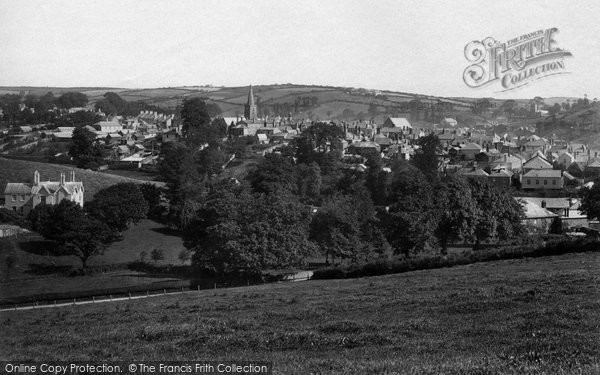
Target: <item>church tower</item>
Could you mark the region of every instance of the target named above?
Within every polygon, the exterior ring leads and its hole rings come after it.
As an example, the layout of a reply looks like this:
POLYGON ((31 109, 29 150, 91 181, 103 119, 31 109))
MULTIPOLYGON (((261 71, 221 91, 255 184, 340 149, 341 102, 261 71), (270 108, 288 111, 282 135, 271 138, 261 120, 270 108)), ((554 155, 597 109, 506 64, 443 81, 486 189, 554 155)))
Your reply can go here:
POLYGON ((257 107, 254 101, 254 98, 252 86, 250 85, 247 103, 245 106, 244 111, 244 115, 246 119, 253 122, 258 118, 257 113, 257 107))

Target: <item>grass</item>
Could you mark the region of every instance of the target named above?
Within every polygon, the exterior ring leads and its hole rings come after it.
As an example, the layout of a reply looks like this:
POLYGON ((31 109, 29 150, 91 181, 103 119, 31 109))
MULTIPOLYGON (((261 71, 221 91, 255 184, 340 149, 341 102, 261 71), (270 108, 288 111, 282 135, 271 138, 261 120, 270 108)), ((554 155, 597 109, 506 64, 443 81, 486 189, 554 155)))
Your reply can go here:
POLYGON ((146 300, 23 312, 6 312, 1 315, 0 360, 43 360, 201 360, 273 360, 275 373, 361 373, 456 374, 543 374, 599 373, 599 334, 600 308, 599 273, 600 255, 594 252, 541 258, 500 261, 449 268, 351 280, 334 280, 264 285, 224 290, 195 292, 146 300))
POLYGON ((127 182, 144 183, 145 181, 88 170, 79 169, 74 167, 54 164, 19 160, 13 159, 0 158, 0 188, 3 189, 8 182, 25 182, 32 183, 34 172, 37 170, 40 174, 41 180, 45 181, 49 180, 58 181, 61 172, 66 174, 67 180, 70 172, 75 170, 76 180, 82 181, 85 189, 84 200, 89 201, 100 190, 121 182, 127 182))
MULTIPOLYGON (((80 260, 74 256, 47 256, 44 250, 48 245, 43 242, 29 242, 25 239, 17 243, 15 253, 17 258, 16 269, 12 270, 9 278, 4 260, 10 249, 0 249, 0 299, 5 298, 64 292, 81 292, 106 288, 146 285, 173 279, 167 276, 158 276, 125 270, 120 270, 83 276, 71 277, 67 275, 72 268, 78 269, 82 266, 80 260)), ((140 253, 145 250, 147 254, 146 262, 154 264, 150 258, 150 252, 155 248, 162 249, 164 253, 164 259, 155 263, 159 265, 181 265, 178 255, 184 247, 181 238, 160 224, 149 220, 144 220, 123 233, 123 241, 115 242, 101 255, 90 258, 88 265, 94 267, 119 264, 126 268, 125 264, 140 260, 140 253)))

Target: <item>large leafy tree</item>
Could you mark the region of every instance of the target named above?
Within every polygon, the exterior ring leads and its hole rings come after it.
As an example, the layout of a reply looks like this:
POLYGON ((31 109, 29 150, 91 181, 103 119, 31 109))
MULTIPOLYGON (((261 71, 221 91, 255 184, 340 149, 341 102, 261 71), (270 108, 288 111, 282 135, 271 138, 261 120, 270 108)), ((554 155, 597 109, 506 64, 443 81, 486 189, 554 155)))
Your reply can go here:
POLYGON ((254 194, 244 185, 231 182, 224 182, 214 188, 203 207, 197 212, 196 218, 186 228, 185 243, 187 247, 194 251, 193 264, 198 267, 210 270, 217 273, 243 272, 255 273, 265 269, 285 268, 304 264, 307 255, 313 253, 314 247, 308 239, 307 228, 310 217, 310 213, 307 207, 293 200, 274 195, 254 194))
POLYGON ((94 197, 94 199, 86 205, 86 209, 90 216, 106 224, 112 229, 116 231, 125 231, 132 223, 136 223, 147 216, 148 210, 148 204, 136 183, 119 183, 99 191, 94 197))
POLYGON ((439 165, 439 156, 441 152, 441 144, 436 134, 430 134, 419 139, 416 144, 420 147, 416 151, 412 163, 418 168, 429 178, 434 178, 437 176, 439 165))
POLYGON ((435 206, 438 216, 438 223, 435 232, 441 246, 442 254, 446 254, 449 244, 454 241, 472 240, 474 235, 478 217, 478 208, 476 202, 472 199, 470 186, 466 179, 461 176, 454 175, 448 177, 437 186, 435 190, 435 206))
POLYGON ((188 144, 193 147, 197 147, 205 144, 214 145, 218 143, 226 134, 227 126, 222 119, 217 119, 211 122, 208 108, 204 100, 200 98, 192 98, 185 101, 181 112, 181 116, 183 121, 182 132, 188 144))
POLYGON ((76 203, 64 199, 57 205, 40 204, 30 212, 29 217, 33 230, 38 232, 47 239, 54 241, 60 245, 58 255, 74 255, 82 261, 82 267, 85 273, 88 259, 102 253, 107 246, 118 238, 118 234, 102 222, 88 217, 82 207, 76 203))
POLYGON ((69 154, 76 162, 78 167, 83 168, 94 168, 102 161, 102 151, 96 139, 96 134, 92 132, 84 127, 78 127, 73 131, 71 148, 69 150, 69 154))
POLYGON ((474 230, 474 234, 476 242, 476 248, 482 241, 495 239, 506 240, 523 234, 522 220, 523 214, 520 204, 508 193, 490 184, 487 180, 479 178, 470 178, 468 180, 470 187, 472 198, 476 204, 476 222, 474 230))
POLYGON ((421 251, 433 242, 433 235, 438 223, 438 213, 436 209, 433 189, 429 181, 421 170, 404 162, 396 162, 392 167, 392 173, 389 191, 389 202, 388 209, 382 219, 388 240, 396 252, 408 256, 421 251))
POLYGON ((295 193, 297 188, 297 179, 296 170, 293 159, 276 153, 266 154, 263 160, 259 163, 257 167, 248 174, 247 178, 255 192, 269 194, 278 194, 295 193))
POLYGON ((596 179, 592 187, 590 188, 584 188, 580 190, 581 203, 580 210, 587 215, 588 218, 598 220, 600 217, 600 179, 596 179))
POLYGON ((88 102, 88 98, 85 94, 78 92, 66 92, 59 97, 56 101, 58 105, 62 108, 66 108, 67 109, 75 107, 81 107, 85 106, 88 102))

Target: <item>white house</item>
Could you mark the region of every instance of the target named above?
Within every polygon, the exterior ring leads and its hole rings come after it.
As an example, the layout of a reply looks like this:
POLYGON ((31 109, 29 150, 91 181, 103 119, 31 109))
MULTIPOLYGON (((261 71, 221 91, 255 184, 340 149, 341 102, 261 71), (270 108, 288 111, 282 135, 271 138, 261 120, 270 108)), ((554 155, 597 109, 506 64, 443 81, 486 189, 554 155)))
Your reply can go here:
POLYGON ((59 203, 65 199, 75 202, 82 206, 84 202, 84 188, 82 182, 75 181, 75 171, 70 172, 70 180, 66 181, 65 174, 61 172, 59 181, 41 181, 39 171, 34 171, 34 184, 22 183, 7 183, 4 193, 5 197, 5 208, 17 212, 24 214, 28 214, 34 207, 41 203, 50 204, 54 205, 59 203))

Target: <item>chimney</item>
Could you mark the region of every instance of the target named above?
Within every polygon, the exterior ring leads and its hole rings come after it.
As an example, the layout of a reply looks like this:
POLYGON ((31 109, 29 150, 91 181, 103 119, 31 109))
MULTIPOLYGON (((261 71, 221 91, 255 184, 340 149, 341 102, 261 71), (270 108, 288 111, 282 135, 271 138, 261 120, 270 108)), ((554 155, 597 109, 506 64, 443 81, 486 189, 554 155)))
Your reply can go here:
POLYGON ((541 206, 542 208, 546 208, 546 201, 544 200, 541 201, 541 206))
POLYGON ((60 185, 64 185, 65 183, 65 174, 61 172, 60 177, 60 185))
POLYGON ((40 175, 38 171, 36 170, 34 173, 34 185, 36 185, 37 186, 40 182, 40 175))

